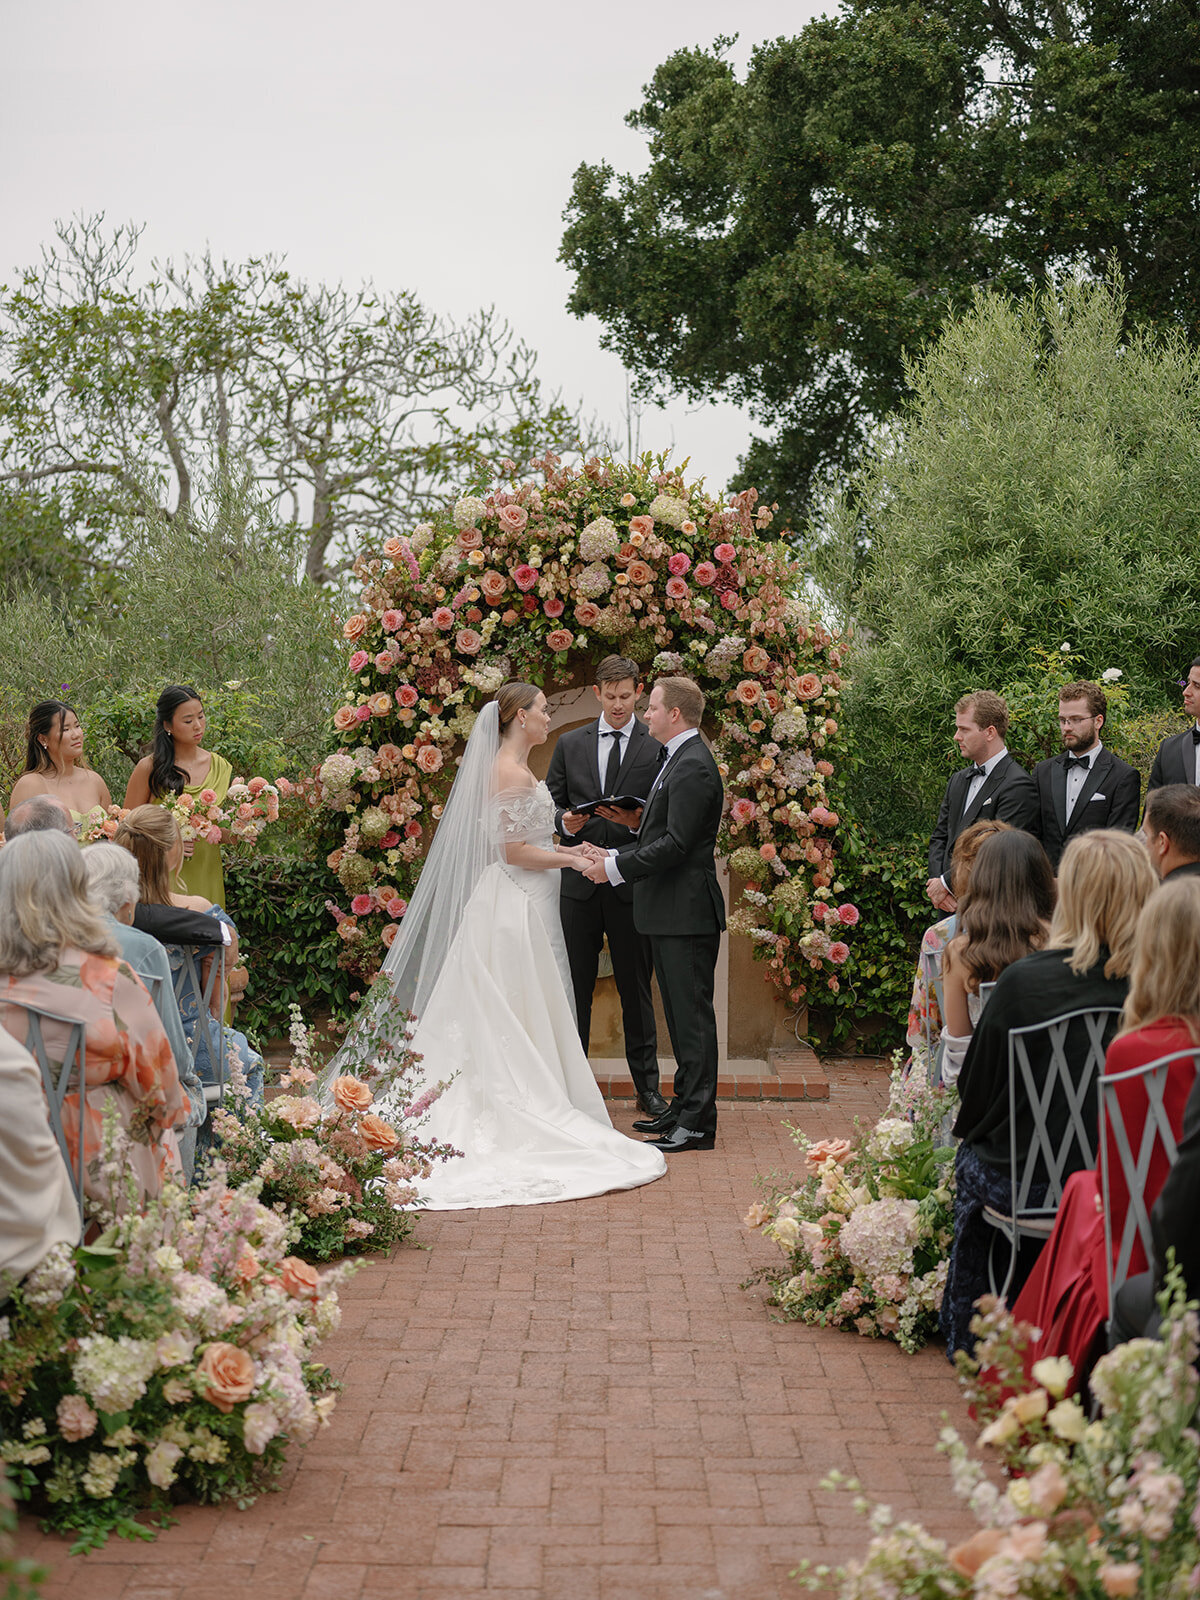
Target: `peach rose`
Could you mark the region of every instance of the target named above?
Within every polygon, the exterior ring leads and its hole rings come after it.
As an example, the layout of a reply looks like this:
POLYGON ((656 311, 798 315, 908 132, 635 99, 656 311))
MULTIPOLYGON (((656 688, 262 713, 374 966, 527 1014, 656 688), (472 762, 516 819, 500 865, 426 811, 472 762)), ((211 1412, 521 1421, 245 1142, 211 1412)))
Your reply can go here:
POLYGON ((600 608, 590 600, 579 601, 575 609, 575 618, 581 627, 586 628, 594 626, 600 615, 600 608))
POLYGON ((498 514, 499 523, 504 530, 511 533, 517 533, 524 529, 528 521, 528 514, 524 507, 514 504, 510 504, 501 508, 498 514))
POLYGON ((767 652, 760 646, 754 645, 745 651, 743 658, 743 668, 749 672, 758 674, 763 672, 770 664, 770 658, 767 652))
POLYGON ((358 720, 356 711, 354 707, 344 705, 335 712, 333 718, 334 726, 340 731, 346 731, 355 726, 358 720))
POLYGON ((569 649, 573 642, 573 635, 569 630, 560 628, 551 631, 546 637, 546 644, 548 649, 554 652, 560 652, 569 649))
POLYGON ((382 929, 381 938, 385 948, 390 948, 399 931, 398 926, 394 923, 389 923, 382 929))
POLYGON ((773 715, 779 711, 783 703, 782 697, 778 691, 772 688, 765 688, 763 692, 763 701, 768 711, 773 715))
POLYGON ((401 555, 404 547, 404 541, 397 537, 392 536, 384 541, 382 547, 382 553, 388 558, 393 560, 401 555))
POLYGON ((411 685, 403 684, 395 692, 395 699, 398 706, 402 708, 413 708, 418 704, 419 698, 417 690, 411 685))
POLYGON ((388 715, 392 708, 392 698, 390 693, 381 691, 371 696, 368 702, 368 706, 372 714, 376 716, 388 715))
POLYGON ((482 543, 482 535, 479 529, 472 527, 461 530, 458 534, 457 541, 460 548, 467 551, 478 549, 482 543))
POLYGON ((399 1145, 400 1137, 393 1127, 375 1114, 367 1114, 360 1119, 358 1130, 366 1146, 372 1150, 389 1153, 399 1145))
POLYGON ((440 770, 443 764, 443 757, 441 751, 434 745, 423 745, 418 750, 416 756, 416 762, 421 771, 428 775, 432 775, 440 770))
POLYGON ((357 640, 366 630, 368 626, 368 618, 362 614, 355 614, 346 620, 343 626, 343 635, 349 641, 357 640))
POLYGON ((983 1563, 998 1554, 1006 1539, 1005 1530, 998 1528, 981 1528, 966 1541, 948 1551, 948 1558, 954 1569, 968 1577, 973 1577, 983 1563))
POLYGON ((207 1380, 203 1396, 225 1415, 231 1412, 234 1405, 250 1398, 254 1390, 256 1380, 254 1362, 246 1351, 229 1343, 218 1341, 207 1346, 196 1371, 207 1380))
POLYGON ((628 564, 627 573, 630 583, 636 585, 644 585, 650 583, 654 577, 654 571, 644 560, 635 559, 628 564))
POLYGON ((480 588, 484 596, 490 603, 494 603, 502 597, 507 588, 508 580, 504 575, 494 569, 490 569, 483 573, 479 580, 480 588))
POLYGON ((802 700, 812 699, 821 693, 821 682, 819 676, 811 671, 801 676, 795 690, 797 697, 802 700))
POLYGON ((287 1256, 280 1262, 279 1275, 281 1285, 287 1294, 298 1299, 318 1297, 320 1290, 319 1274, 312 1265, 294 1256, 287 1256))
POLYGON ((373 1094, 369 1087, 352 1075, 344 1074, 333 1080, 331 1090, 336 1106, 345 1111, 364 1111, 372 1104, 373 1094))
POLYGON ((736 685, 735 694, 740 702, 745 705, 757 704, 761 696, 761 687, 755 680, 742 680, 736 685))
POLYGON ((449 606, 439 606, 432 612, 432 621, 438 629, 445 631, 452 627, 455 620, 454 613, 449 606))
POLYGON ((843 1139, 824 1139, 811 1144, 805 1152, 805 1161, 810 1170, 814 1172, 831 1160, 842 1166, 853 1148, 849 1140, 843 1139))
POLYGON ((456 637, 456 647, 461 653, 471 655, 477 654, 482 645, 482 639, 477 631, 467 628, 459 631, 456 637))
POLYGON ((630 520, 629 527, 631 534, 645 536, 652 532, 654 527, 654 519, 647 515, 637 515, 630 520))
POLYGON ((1114 1562, 1107 1562, 1099 1568, 1097 1573, 1106 1595, 1115 1598, 1136 1596, 1139 1591, 1141 1572, 1139 1564, 1135 1562, 1118 1563, 1114 1562))

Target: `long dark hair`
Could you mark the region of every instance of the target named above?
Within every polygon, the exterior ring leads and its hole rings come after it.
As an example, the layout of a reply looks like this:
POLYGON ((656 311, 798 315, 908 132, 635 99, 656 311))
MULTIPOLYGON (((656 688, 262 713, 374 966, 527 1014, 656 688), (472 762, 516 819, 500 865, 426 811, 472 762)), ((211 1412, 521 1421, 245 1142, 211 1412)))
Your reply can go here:
POLYGON ((168 793, 181 794, 188 781, 188 775, 176 763, 174 741, 166 725, 180 706, 192 700, 200 701, 201 697, 195 688, 185 685, 168 685, 157 699, 149 790, 152 797, 160 797, 168 793))
POLYGON ((955 959, 962 961, 968 989, 976 993, 980 983, 993 981, 1014 961, 1045 945, 1056 898, 1055 880, 1047 856, 1040 842, 1024 831, 1012 829, 984 839, 978 851, 957 920, 962 939, 956 940, 955 959))
POLYGON ((35 704, 30 712, 27 723, 27 742, 25 772, 54 771, 54 764, 47 747, 40 742, 42 738, 50 733, 57 721, 61 732, 67 712, 79 716, 74 707, 55 699, 49 699, 35 704))

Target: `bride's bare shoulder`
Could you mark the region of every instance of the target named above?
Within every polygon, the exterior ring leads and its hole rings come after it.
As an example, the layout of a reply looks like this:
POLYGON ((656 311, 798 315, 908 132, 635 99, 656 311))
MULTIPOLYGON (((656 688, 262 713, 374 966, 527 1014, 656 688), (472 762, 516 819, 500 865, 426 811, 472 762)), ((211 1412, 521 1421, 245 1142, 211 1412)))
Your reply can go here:
POLYGON ((497 757, 492 773, 492 794, 497 795, 504 791, 523 790, 531 790, 536 787, 537 781, 526 765, 501 755, 497 757))

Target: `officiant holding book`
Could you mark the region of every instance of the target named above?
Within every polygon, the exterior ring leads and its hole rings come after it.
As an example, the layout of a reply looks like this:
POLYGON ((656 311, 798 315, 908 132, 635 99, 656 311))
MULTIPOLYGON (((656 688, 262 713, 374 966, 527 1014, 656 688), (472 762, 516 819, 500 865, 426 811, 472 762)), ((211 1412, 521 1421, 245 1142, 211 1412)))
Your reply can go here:
MULTIPOLYGON (((591 842, 605 849, 629 843, 629 829, 595 814, 591 807, 601 799, 645 798, 658 772, 660 746, 634 712, 643 687, 634 661, 614 655, 600 662, 593 690, 601 710, 598 720, 560 735, 553 752, 546 781, 554 800, 556 829, 567 842, 591 842), (591 815, 572 809, 586 805, 591 815)), ((579 1030, 585 1053, 589 1046, 593 993, 606 934, 622 1012, 626 1057, 640 1108, 650 1117, 659 1117, 668 1107, 660 1092, 655 1021, 651 989, 652 967, 649 941, 634 928, 631 886, 594 883, 577 873, 562 873, 560 911, 571 971, 579 1030)))

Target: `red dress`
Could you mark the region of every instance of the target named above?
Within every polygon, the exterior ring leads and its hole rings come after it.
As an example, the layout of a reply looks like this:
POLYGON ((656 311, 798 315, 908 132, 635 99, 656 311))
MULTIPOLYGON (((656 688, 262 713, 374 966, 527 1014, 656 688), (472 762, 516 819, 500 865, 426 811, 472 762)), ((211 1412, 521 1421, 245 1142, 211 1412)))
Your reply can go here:
MULTIPOLYGON (((1103 1350, 1108 1304, 1104 1221, 1098 1172, 1089 1169, 1075 1173, 1066 1183, 1053 1230, 1013 1308, 1016 1318, 1042 1330, 1027 1352, 1027 1368, 1044 1356, 1065 1355, 1071 1359, 1077 1380, 1083 1378, 1103 1350)), ((1115 1039, 1107 1050, 1104 1076, 1121 1074, 1177 1051, 1195 1048, 1196 1042, 1178 1019, 1163 1019, 1115 1039)), ((1184 1108, 1195 1077, 1192 1059, 1183 1058, 1171 1066, 1164 1094, 1164 1108, 1176 1138, 1180 1137, 1184 1108)), ((1134 1080, 1118 1089, 1119 1103, 1132 1150, 1136 1157, 1149 1104, 1143 1084, 1134 1080)), ((1128 1192, 1109 1132, 1109 1168, 1114 1266, 1128 1207, 1128 1192)), ((1154 1203, 1169 1171, 1165 1149, 1156 1139, 1145 1184, 1146 1208, 1154 1203)), ((1128 1275, 1144 1272, 1148 1266, 1140 1239, 1135 1237, 1128 1275)))

